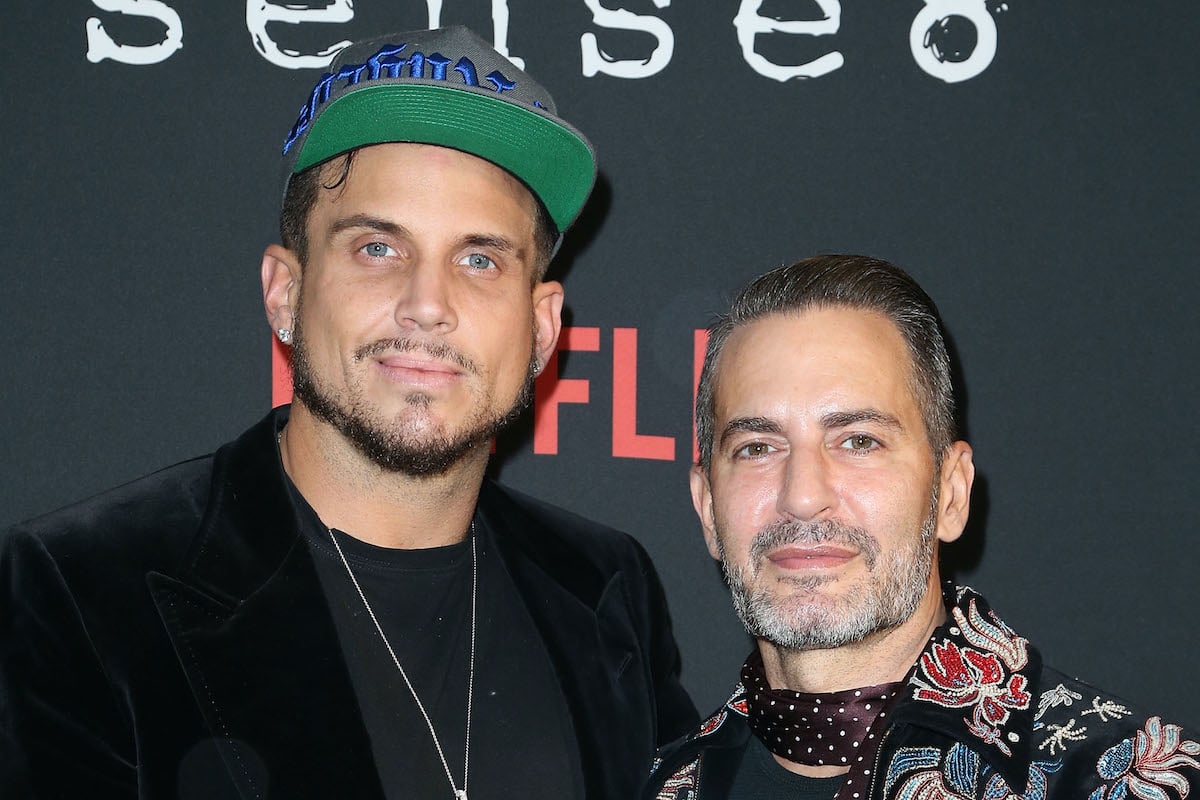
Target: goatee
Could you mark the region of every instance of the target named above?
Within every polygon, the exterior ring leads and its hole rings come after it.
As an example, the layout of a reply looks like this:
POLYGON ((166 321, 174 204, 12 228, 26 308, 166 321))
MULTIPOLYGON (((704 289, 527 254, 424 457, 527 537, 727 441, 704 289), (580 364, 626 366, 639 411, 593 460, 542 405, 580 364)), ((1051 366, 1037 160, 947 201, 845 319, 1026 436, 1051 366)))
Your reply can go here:
MULTIPOLYGON (((537 373, 537 362, 531 348, 530 365, 524 382, 514 401, 508 408, 498 411, 481 405, 473 418, 464 421, 463 427, 453 435, 439 434, 421 435, 403 422, 373 417, 369 405, 352 389, 339 396, 320 384, 310 361, 298 308, 293 329, 291 361, 294 399, 306 407, 313 415, 336 429, 373 463, 385 470, 416 477, 430 477, 444 474, 471 452, 488 443, 500 431, 512 424, 531 400, 533 381, 537 373)), ((354 355, 356 363, 386 352, 421 352, 433 358, 454 364, 470 375, 480 375, 480 369, 470 358, 444 343, 401 338, 376 340, 357 349, 354 355)), ((426 393, 414 389, 404 399, 414 409, 427 408, 433 399, 426 393)))

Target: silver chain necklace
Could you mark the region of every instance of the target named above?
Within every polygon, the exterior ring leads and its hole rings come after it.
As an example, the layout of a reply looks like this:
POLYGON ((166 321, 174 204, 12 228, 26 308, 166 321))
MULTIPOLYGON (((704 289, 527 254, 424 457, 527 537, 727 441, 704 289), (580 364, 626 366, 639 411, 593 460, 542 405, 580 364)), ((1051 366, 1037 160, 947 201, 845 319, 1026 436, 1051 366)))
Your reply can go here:
POLYGON ((467 783, 469 772, 470 737, 472 716, 476 645, 476 608, 478 573, 477 549, 474 520, 470 526, 472 562, 471 630, 464 756, 464 775, 461 789, 457 787, 430 717, 392 647, 348 562, 331 528, 329 534, 340 559, 376 629, 427 725, 432 739, 456 800, 468 800, 467 783))

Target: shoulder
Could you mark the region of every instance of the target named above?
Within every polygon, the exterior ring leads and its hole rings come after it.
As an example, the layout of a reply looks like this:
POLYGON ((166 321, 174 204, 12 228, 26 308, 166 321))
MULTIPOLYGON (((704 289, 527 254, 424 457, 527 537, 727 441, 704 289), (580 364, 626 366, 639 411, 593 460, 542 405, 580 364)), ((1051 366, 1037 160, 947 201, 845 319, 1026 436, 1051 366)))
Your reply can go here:
POLYGON ((66 625, 74 615, 107 620, 106 629, 132 628, 143 611, 146 590, 143 576, 152 571, 172 572, 183 562, 201 521, 210 483, 210 460, 197 459, 170 467, 86 500, 17 525, 0 534, 0 606, 7 605, 16 618, 39 619, 43 624, 66 625))
POLYGON ((631 535, 487 479, 481 489, 480 507, 494 521, 501 520, 501 526, 518 535, 523 534, 543 547, 560 547, 581 551, 597 564, 609 564, 614 566, 632 561, 650 563, 642 545, 631 535))
POLYGON ((204 456, 179 463, 66 507, 15 525, 0 534, 0 552, 35 544, 55 557, 69 559, 86 554, 91 562, 115 548, 137 547, 148 540, 157 541, 170 537, 172 531, 194 531, 203 515, 211 487, 212 456, 204 456))
POLYGON ((1049 665, 1044 665, 1040 676, 1035 719, 1045 725, 1056 724, 1067 718, 1098 716, 1105 721, 1109 719, 1127 719, 1137 713, 1128 702, 1077 678, 1069 676, 1049 665))
POLYGON ((1185 798, 1191 789, 1200 789, 1200 745, 1193 733, 1159 715, 1150 714, 1122 698, 1049 667, 1044 667, 1034 705, 1034 722, 1032 739, 1031 780, 1040 774, 1050 785, 1094 788, 1091 797, 1103 800, 1127 796, 1168 798, 1176 796, 1166 791, 1169 786, 1185 798))
POLYGON ((273 455, 274 431, 286 416, 286 409, 277 409, 215 453, 183 461, 69 506, 16 525, 0 534, 0 557, 15 551, 41 550, 58 561, 116 565, 136 560, 151 568, 163 563, 164 556, 181 555, 207 514, 222 514, 252 491, 272 481, 269 471, 273 455))
MULTIPOLYGON (((480 493, 479 510, 485 526, 494 535, 498 548, 513 571, 531 579, 543 574, 572 592, 594 607, 614 586, 619 586, 638 619, 665 625, 666 603, 660 579, 647 552, 633 536, 486 480, 480 493), (536 568, 532 573, 526 569, 530 564, 536 568)), ((645 636, 654 636, 648 629, 645 636)))
POLYGON ((1176 796, 1162 791, 1162 785, 1186 789, 1200 781, 1200 745, 1178 726, 1139 710, 1124 700, 1046 665, 1035 647, 1009 627, 973 589, 957 586, 951 595, 951 618, 933 637, 909 682, 914 694, 892 714, 893 731, 905 723, 905 737, 891 736, 888 780, 915 786, 943 774, 963 785, 1003 784, 1037 797, 1087 797, 1091 800, 1113 800, 1130 795, 1163 800, 1176 796))
POLYGON ((1193 732, 1184 729, 1168 717, 1150 714, 1124 699, 1046 666, 1043 671, 1034 713, 1033 740, 1040 758, 1057 759, 1064 763, 1074 759, 1093 764, 1100 778, 1117 781, 1128 771, 1164 770, 1164 777, 1177 767, 1175 780, 1194 786, 1200 785, 1200 745, 1193 732))

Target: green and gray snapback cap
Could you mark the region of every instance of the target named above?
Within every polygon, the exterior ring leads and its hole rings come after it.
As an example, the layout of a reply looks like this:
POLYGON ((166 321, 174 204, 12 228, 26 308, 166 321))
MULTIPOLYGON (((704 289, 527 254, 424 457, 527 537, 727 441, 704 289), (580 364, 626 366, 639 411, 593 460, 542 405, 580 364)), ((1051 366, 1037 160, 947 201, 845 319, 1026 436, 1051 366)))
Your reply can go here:
POLYGON ((342 50, 311 92, 283 146, 285 192, 292 175, 358 147, 389 142, 427 143, 460 150, 494 163, 517 177, 541 200, 561 233, 577 218, 596 180, 595 151, 582 133, 561 118, 548 91, 468 29, 458 26, 394 34, 355 43, 342 50))

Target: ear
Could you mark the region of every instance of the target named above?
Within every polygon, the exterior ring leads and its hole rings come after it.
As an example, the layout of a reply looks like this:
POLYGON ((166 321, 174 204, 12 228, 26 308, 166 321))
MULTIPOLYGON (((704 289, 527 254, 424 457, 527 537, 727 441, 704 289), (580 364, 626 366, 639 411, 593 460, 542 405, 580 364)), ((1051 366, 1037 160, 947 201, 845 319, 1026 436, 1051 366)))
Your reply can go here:
POLYGON ((561 315, 564 297, 564 292, 561 283, 554 281, 536 283, 533 289, 533 305, 536 337, 535 346, 535 355, 540 366, 544 367, 555 350, 562 326, 561 315))
POLYGON ((955 441, 944 453, 940 477, 940 490, 938 502, 937 538, 943 542, 951 542, 959 538, 965 526, 969 514, 970 494, 975 474, 972 448, 964 441, 955 441))
POLYGON ((694 508, 701 524, 706 545, 712 558, 719 560, 720 556, 712 504, 712 494, 708 476, 704 468, 698 465, 694 465, 689 472, 691 492, 694 508))
POLYGON ((294 329, 294 308, 299 297, 301 272, 299 262, 294 253, 281 245, 273 244, 268 247, 264 253, 261 266, 261 277, 264 307, 268 321, 273 331, 283 328, 294 329))

